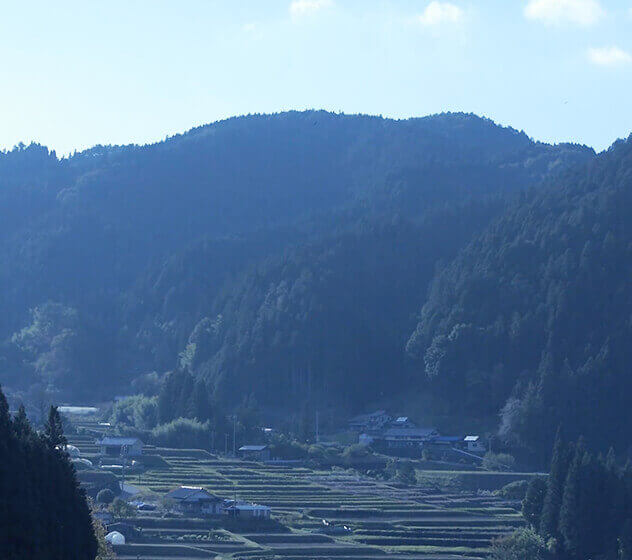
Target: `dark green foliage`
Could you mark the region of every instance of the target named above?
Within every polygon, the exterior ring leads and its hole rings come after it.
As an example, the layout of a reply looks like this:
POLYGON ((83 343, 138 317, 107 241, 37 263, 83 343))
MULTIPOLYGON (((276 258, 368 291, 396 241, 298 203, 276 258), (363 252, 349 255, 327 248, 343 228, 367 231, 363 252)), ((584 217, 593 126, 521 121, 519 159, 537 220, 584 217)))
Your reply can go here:
MULTIPOLYGON (((618 467, 612 453, 607 460, 588 451, 581 440, 574 446, 565 445, 558 433, 541 517, 539 534, 550 547, 556 558, 583 560, 591 558, 602 558, 606 560, 616 560, 630 553, 629 521, 632 510, 632 486, 630 480, 629 470, 618 467), (561 479, 563 484, 559 500, 552 490, 558 487, 561 479), (550 498, 556 496, 555 501, 550 498)), ((523 504, 523 515, 532 526, 536 525, 540 498, 543 488, 533 480, 523 504)))
POLYGON ((397 472, 396 479, 400 482, 407 485, 415 485, 417 482, 416 470, 415 472, 414 465, 409 461, 401 461, 398 468, 397 472))
POLYGON ((10 419, 7 402, 4 395, 0 390, 0 498, 0 552, 3 560, 40 560, 50 558, 71 558, 79 560, 94 560, 97 550, 97 544, 93 530, 91 517, 84 493, 79 488, 72 465, 63 451, 55 449, 56 445, 64 444, 65 440, 60 430, 61 422, 56 409, 51 409, 46 434, 41 437, 31 429, 23 412, 19 412, 15 420, 10 419))
POLYGON ((488 452, 483 456, 482 466, 485 470, 494 471, 502 470, 509 471, 513 470, 515 463, 515 458, 511 455, 507 453, 500 453, 488 452))
POLYGON ((44 439, 51 449, 60 448, 67 445, 67 439, 65 438, 63 428, 61 416, 58 411, 57 407, 51 406, 49 410, 49 415, 44 427, 44 439))
POLYGON ((308 455, 308 447, 283 434, 275 434, 272 438, 269 445, 272 457, 277 458, 291 460, 305 459, 308 455))
POLYGON ((157 413, 159 423, 165 423, 179 417, 195 418, 201 421, 208 419, 211 413, 208 391, 204 385, 197 383, 189 372, 182 370, 177 370, 167 375, 158 395, 158 406, 157 413), (201 392, 206 394, 201 396, 201 392))
POLYGON ((575 451, 575 456, 571 462, 567 474, 563 489, 563 497, 559 514, 559 532, 563 542, 564 549, 574 558, 584 558, 587 551, 584 548, 584 536, 581 532, 587 528, 583 525, 584 509, 587 505, 582 503, 582 494, 585 490, 581 488, 584 457, 586 453, 583 446, 578 445, 575 451))
POLYGON ((530 450, 542 465, 549 459, 541 451, 551 449, 553 432, 549 427, 563 424, 573 440, 582 434, 596 445, 604 444, 604 453, 611 444, 623 450, 629 445, 632 413, 627 396, 632 390, 632 378, 629 374, 632 303, 629 282, 632 271, 632 223, 629 212, 632 202, 632 139, 618 143, 586 165, 547 181, 544 187, 527 194, 471 244, 435 278, 419 324, 407 344, 411 355, 416 359, 420 370, 430 377, 436 393, 447 394, 456 386, 467 387, 472 401, 455 400, 455 406, 467 406, 473 415, 503 407, 501 433, 506 440, 530 450))
POLYGON ((546 560, 548 556, 544 541, 533 529, 521 529, 510 535, 497 539, 493 542, 491 551, 490 560, 546 560))
POLYGON ((547 491, 547 481, 540 477, 535 477, 530 480, 522 505, 522 513, 527 522, 536 530, 540 527, 540 521, 546 493, 547 491))
POLYGON ((157 420, 158 398, 138 395, 117 401, 114 405, 110 418, 110 422, 119 427, 125 426, 134 428, 138 430, 152 430, 157 424, 157 420))
POLYGON ((108 398, 128 391, 131 379, 146 372, 183 368, 206 380, 234 407, 253 391, 261 405, 276 400, 297 408, 323 390, 357 407, 362 400, 414 381, 404 370, 405 358, 402 349, 438 259, 451 259, 459 248, 501 211, 508 199, 550 173, 593 156, 589 149, 563 145, 553 146, 532 142, 526 135, 472 115, 452 114, 402 121, 310 111, 236 118, 199 128, 151 146, 98 147, 62 160, 36 144, 0 154, 0 200, 3 210, 0 237, 0 378, 19 390, 38 383, 70 400, 108 398), (356 397, 350 388, 361 385, 366 390, 356 397), (288 391, 278 391, 290 379, 288 391))
POLYGON ((628 518, 623 525, 619 539, 618 556, 618 560, 632 560, 632 518, 628 518))
POLYGON ((118 518, 127 518, 136 516, 136 510, 133 506, 129 504, 124 500, 118 497, 115 497, 110 506, 110 509, 114 516, 118 518))
POLYGON ((208 449, 211 447, 211 426, 207 423, 202 423, 194 419, 182 418, 178 418, 168 423, 159 425, 151 431, 151 441, 156 445, 162 447, 169 447, 191 449, 195 448, 208 449))
POLYGON ((530 484, 528 480, 517 480, 507 484, 501 488, 498 492, 502 497, 513 500, 524 500, 528 489, 530 484))
POLYGON ((559 516, 564 486, 570 460, 570 453, 562 438, 561 430, 558 429, 553 452, 549 477, 547 479, 547 487, 544 499, 540 521, 539 531, 547 540, 552 537, 556 537, 558 533, 559 516))
POLYGON ((115 496, 112 490, 105 488, 98 492, 96 497, 96 501, 101 504, 108 504, 112 503, 115 498, 115 496))

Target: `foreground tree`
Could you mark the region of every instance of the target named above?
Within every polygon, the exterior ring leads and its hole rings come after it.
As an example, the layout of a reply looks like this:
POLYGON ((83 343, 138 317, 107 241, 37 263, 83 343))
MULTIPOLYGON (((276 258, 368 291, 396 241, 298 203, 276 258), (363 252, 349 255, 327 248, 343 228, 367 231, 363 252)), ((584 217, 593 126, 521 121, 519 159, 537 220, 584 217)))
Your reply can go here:
POLYGON ((23 411, 19 412, 15 420, 11 418, 5 396, 0 389, 0 555, 3 560, 40 560, 57 559, 94 560, 97 553, 97 544, 92 525, 92 519, 83 491, 79 488, 73 468, 66 455, 55 450, 55 445, 65 444, 58 411, 52 409, 46 433, 42 438, 32 430, 23 411))

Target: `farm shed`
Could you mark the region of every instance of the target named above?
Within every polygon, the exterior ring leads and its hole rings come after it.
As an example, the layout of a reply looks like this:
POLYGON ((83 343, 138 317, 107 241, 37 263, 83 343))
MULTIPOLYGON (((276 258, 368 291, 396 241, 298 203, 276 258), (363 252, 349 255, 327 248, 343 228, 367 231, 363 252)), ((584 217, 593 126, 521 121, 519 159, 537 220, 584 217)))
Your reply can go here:
POLYGON ((262 461, 266 461, 270 460, 270 448, 266 445, 246 445, 239 448, 238 453, 240 457, 244 460, 262 461))

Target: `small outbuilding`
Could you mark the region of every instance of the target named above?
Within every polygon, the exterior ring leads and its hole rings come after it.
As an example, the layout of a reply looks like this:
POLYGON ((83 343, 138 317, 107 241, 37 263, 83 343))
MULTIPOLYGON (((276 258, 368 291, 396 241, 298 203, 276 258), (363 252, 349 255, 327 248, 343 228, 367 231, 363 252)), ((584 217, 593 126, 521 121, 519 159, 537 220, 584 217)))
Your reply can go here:
POLYGON ((271 507, 252 503, 240 503, 234 504, 234 503, 224 510, 227 515, 231 515, 240 518, 270 519, 271 507))
POLYGON ((478 435, 467 435, 463 440, 466 447, 467 451, 474 453, 478 453, 480 454, 486 452, 486 448, 481 439, 478 435))
POLYGON ((255 461, 261 461, 261 462, 270 460, 270 448, 266 445, 246 445, 239 448, 238 453, 240 457, 244 460, 255 461))
POLYGON ((137 438, 113 437, 105 437, 95 443, 100 447, 100 453, 102 456, 113 457, 138 457, 142 455, 143 449, 143 442, 137 438))

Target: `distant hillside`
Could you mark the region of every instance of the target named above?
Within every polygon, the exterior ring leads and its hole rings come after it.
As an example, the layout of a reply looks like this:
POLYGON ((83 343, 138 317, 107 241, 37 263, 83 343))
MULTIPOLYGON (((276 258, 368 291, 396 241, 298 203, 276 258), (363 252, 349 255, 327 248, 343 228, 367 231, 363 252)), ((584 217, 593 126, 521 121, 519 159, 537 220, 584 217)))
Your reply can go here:
POLYGON ((186 367, 210 382, 213 388, 230 399, 249 386, 268 403, 292 395, 294 405, 330 390, 325 380, 334 379, 340 388, 339 401, 360 408, 364 399, 404 389, 410 380, 403 349, 437 262, 450 258, 523 190, 593 157, 591 149, 568 145, 552 146, 531 141, 526 135, 471 115, 451 114, 401 121, 309 111, 241 117, 205 126, 150 146, 98 147, 61 160, 40 146, 21 147, 0 156, 0 308, 0 381, 17 390, 56 390, 65 398, 95 399, 129 391, 129 381, 143 372, 186 367), (210 322, 217 327, 216 340, 195 342, 210 322), (351 390, 364 374, 365 392, 351 390), (272 385, 288 392, 269 393, 272 385))
POLYGON ((501 434, 534 450, 547 449, 558 424, 570 437, 584 435, 593 446, 628 448, 632 413, 627 399, 632 387, 629 365, 632 357, 629 341, 632 334, 632 219, 632 139, 618 143, 587 165, 580 166, 553 180, 544 188, 522 198, 437 275, 421 315, 421 319, 408 343, 409 353, 417 359, 420 375, 429 376, 435 391, 443 395, 460 386, 465 397, 454 403, 454 408, 478 415, 503 408, 501 434))

